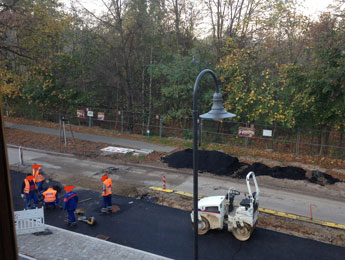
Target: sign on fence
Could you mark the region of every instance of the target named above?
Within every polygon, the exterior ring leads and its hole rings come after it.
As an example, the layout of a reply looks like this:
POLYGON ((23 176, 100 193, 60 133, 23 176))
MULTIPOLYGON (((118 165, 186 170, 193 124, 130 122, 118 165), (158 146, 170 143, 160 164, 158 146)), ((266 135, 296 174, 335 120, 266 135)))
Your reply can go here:
POLYGON ((238 134, 239 136, 246 137, 253 137, 255 134, 255 130, 254 128, 244 127, 239 127, 238 134))
POLYGON ((84 118, 85 117, 85 113, 84 110, 77 110, 77 117, 80 118, 84 118))
POLYGON ((264 129, 263 132, 263 136, 270 137, 272 137, 272 130, 268 130, 264 129))
POLYGON ((97 115, 97 119, 100 120, 104 120, 104 112, 98 112, 97 115))
POLYGON ((14 213, 16 232, 18 235, 21 234, 34 233, 38 232, 42 232, 45 230, 44 219, 44 214, 43 207, 41 208, 32 209, 20 211, 15 211, 14 213))
POLYGON ((87 111, 87 116, 89 117, 93 117, 93 111, 89 111, 91 110, 87 111))

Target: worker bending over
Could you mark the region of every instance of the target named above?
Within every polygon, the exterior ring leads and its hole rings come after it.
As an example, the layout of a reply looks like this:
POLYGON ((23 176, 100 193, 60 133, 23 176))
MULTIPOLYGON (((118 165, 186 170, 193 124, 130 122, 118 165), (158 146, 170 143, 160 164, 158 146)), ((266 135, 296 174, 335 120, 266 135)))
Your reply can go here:
POLYGON ((44 196, 43 205, 46 206, 53 206, 55 208, 58 203, 59 203, 59 199, 57 195, 57 191, 50 185, 48 189, 44 192, 41 194, 44 196))
POLYGON ((38 206, 37 188, 34 178, 31 174, 27 174, 26 178, 23 181, 21 189, 21 196, 23 199, 25 195, 26 205, 26 209, 28 209, 33 208, 38 206), (31 200, 34 200, 34 207, 31 207, 31 200))
POLYGON ((102 192, 103 200, 103 206, 101 212, 104 213, 111 213, 112 211, 112 182, 108 175, 104 175, 100 178, 103 182, 103 188, 102 192))
POLYGON ((74 212, 77 207, 78 199, 77 193, 73 191, 73 188, 75 188, 75 186, 64 186, 64 190, 66 190, 66 194, 64 198, 63 207, 64 210, 67 210, 68 214, 68 217, 67 224, 72 226, 76 226, 76 220, 74 212))

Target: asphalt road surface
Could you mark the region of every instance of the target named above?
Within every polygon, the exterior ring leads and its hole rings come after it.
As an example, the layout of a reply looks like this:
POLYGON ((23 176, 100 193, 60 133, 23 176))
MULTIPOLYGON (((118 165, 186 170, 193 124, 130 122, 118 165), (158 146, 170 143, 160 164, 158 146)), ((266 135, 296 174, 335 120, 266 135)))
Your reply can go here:
MULTIPOLYGON (((157 205, 146 199, 141 200, 113 195, 113 203, 121 209, 111 215, 102 216, 99 214, 101 206, 101 195, 97 192, 86 190, 76 190, 79 196, 79 200, 92 199, 78 205, 86 210, 86 216, 96 216, 97 225, 92 227, 80 221, 77 226, 72 228, 67 226, 64 221, 66 214, 63 210, 58 209, 45 211, 45 223, 92 236, 102 235, 109 236, 109 241, 175 259, 193 259, 193 233, 191 228, 190 213, 185 211, 157 205)), ((330 245, 262 229, 256 228, 250 240, 246 242, 237 241, 228 231, 210 231, 207 235, 199 237, 199 259, 290 259, 344 259, 345 248, 330 245)), ((20 188, 25 175, 11 170, 12 191, 15 210, 23 210, 25 203, 20 196, 20 188)), ((64 195, 63 190, 60 199, 64 195)))

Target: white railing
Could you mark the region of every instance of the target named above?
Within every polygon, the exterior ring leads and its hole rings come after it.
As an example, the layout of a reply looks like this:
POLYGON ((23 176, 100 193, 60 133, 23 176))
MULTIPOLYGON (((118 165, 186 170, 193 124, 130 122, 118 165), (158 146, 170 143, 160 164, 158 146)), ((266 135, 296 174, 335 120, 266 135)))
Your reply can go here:
POLYGON ((45 230, 44 219, 44 213, 43 206, 42 208, 30 209, 29 210, 17 211, 14 212, 15 223, 16 231, 17 235, 22 234, 41 232, 45 230))

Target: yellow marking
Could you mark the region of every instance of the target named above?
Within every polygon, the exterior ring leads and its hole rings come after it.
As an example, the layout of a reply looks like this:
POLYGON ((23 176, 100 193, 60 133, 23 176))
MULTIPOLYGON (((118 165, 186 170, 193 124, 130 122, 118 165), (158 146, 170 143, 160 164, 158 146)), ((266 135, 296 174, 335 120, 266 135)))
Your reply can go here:
POLYGON ((276 214, 276 211, 274 210, 267 209, 263 208, 259 208, 259 211, 262 212, 270 214, 276 214))
POLYGON ((189 197, 193 197, 193 194, 182 192, 184 191, 177 191, 174 193, 178 194, 189 197))
POLYGON ((288 213, 287 216, 289 218, 293 219, 297 219, 297 216, 293 214, 288 213))
POLYGON ((158 191, 162 191, 164 192, 171 193, 175 191, 170 189, 166 189, 155 187, 150 187, 150 189, 158 191))
POLYGON ((295 215, 294 214, 277 211, 264 208, 259 208, 259 211, 262 212, 269 214, 275 215, 277 216, 284 217, 297 220, 308 222, 321 225, 335 228, 344 229, 345 231, 345 225, 335 223, 321 220, 313 219, 311 219, 307 217, 295 215))
POLYGON ((282 216, 284 217, 287 215, 285 214, 287 213, 283 212, 278 211, 277 214, 278 216, 282 216))

